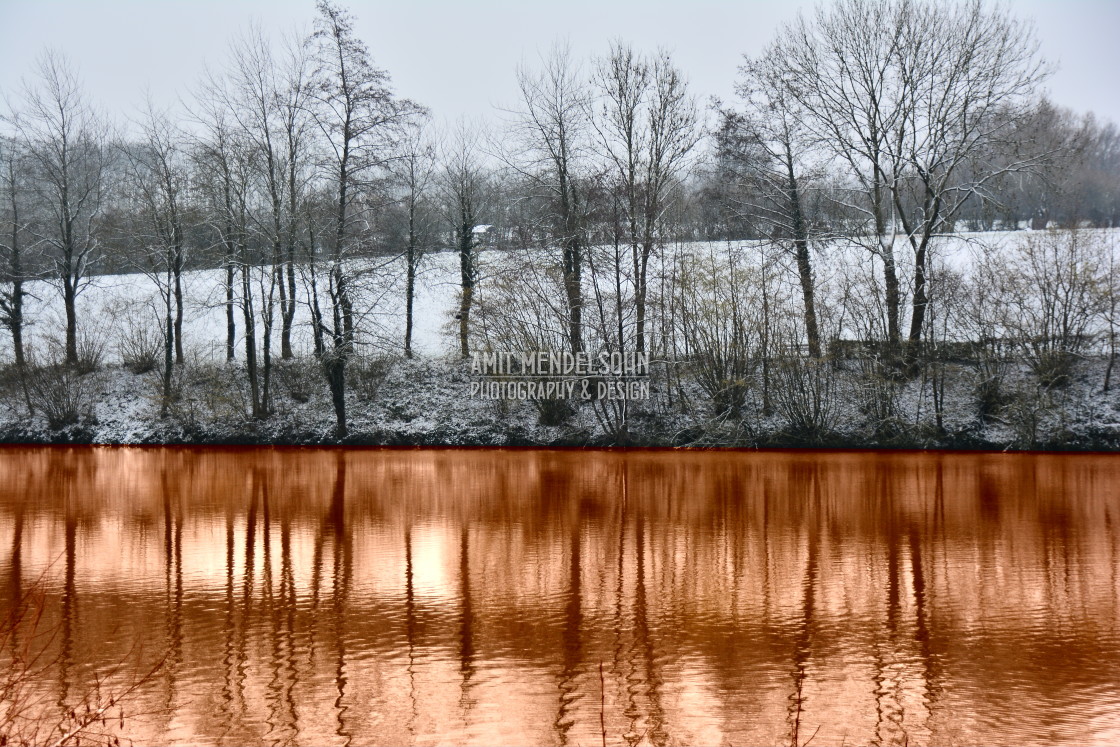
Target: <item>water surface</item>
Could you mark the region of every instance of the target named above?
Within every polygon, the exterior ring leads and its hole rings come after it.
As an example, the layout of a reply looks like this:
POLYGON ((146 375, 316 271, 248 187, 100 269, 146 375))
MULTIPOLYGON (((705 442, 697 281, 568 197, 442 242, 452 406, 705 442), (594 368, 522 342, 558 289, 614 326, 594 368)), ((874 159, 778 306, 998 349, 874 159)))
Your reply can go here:
POLYGON ((80 703, 98 676, 111 688, 160 663, 125 706, 123 733, 140 743, 215 744, 735 744, 1120 744, 1120 458, 1094 455, 244 449, 45 448, 0 449, 0 612, 34 601, 44 612, 34 631, 48 655, 32 687, 46 719, 80 703))

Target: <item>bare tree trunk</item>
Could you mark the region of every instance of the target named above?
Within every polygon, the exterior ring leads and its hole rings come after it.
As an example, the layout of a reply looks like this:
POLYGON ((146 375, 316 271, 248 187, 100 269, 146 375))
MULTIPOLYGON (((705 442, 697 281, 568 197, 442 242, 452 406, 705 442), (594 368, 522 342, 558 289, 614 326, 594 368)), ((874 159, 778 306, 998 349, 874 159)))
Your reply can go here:
MULTIPOLYGON (((614 265, 613 269, 615 298, 615 313, 617 320, 618 352, 625 354, 624 314, 622 288, 622 253, 620 243, 620 227, 618 217, 618 206, 616 200, 615 208, 614 265)), ((630 228, 633 232, 633 224, 630 228)))
POLYGON ((414 318, 413 311, 415 292, 416 268, 416 241, 414 219, 415 208, 410 205, 409 234, 406 258, 407 265, 406 272, 406 310, 404 348, 405 357, 411 359, 413 355, 412 348, 412 341, 414 318))
POLYGON ((641 246, 639 253, 635 260, 635 314, 636 338, 635 343, 637 352, 642 353, 647 351, 646 336, 646 315, 648 280, 648 262, 652 249, 652 243, 647 239, 641 246))
POLYGON ((225 305, 226 309, 226 361, 235 361, 236 329, 234 291, 235 271, 232 259, 227 256, 225 285, 226 297, 225 305))
POLYGON ((175 309, 174 329, 175 351, 175 362, 182 365, 185 361, 182 338, 184 306, 184 299, 182 285, 183 255, 181 242, 176 244, 173 262, 175 309))
MULTIPOLYGON (((568 334, 571 351, 577 353, 583 351, 582 316, 582 273, 581 224, 578 214, 578 196, 572 183, 567 156, 557 158, 558 182, 560 193, 560 220, 563 233, 562 242, 562 263, 563 279, 568 309, 568 334)), ((566 150, 569 144, 565 143, 561 145, 566 150)))
POLYGON ((76 290, 71 276, 68 272, 63 279, 63 296, 66 322, 65 343, 65 361, 67 365, 76 365, 78 361, 77 343, 76 300, 76 290))
POLYGON ((288 289, 285 277, 285 261, 281 248, 277 246, 275 266, 275 271, 279 276, 278 286, 281 315, 281 358, 285 360, 293 358, 291 343, 291 323, 289 315, 289 307, 294 306, 289 297, 288 289))
POLYGON ((269 274, 269 288, 266 300, 263 305, 262 314, 263 334, 262 332, 263 363, 261 374, 261 411, 267 416, 271 410, 271 401, 272 335, 275 309, 274 296, 278 283, 277 281, 282 272, 282 267, 274 264, 269 274))
POLYGON ((1117 343, 1116 322, 1118 301, 1116 283, 1116 262, 1115 251, 1110 247, 1108 251, 1107 296, 1108 310, 1107 314, 1109 353, 1103 386, 1103 393, 1109 392, 1112 374, 1115 366, 1117 355, 1117 343))
POLYGON ((10 256, 9 265, 12 281, 12 289, 10 295, 6 300, 6 309, 7 325, 12 336, 14 357, 17 368, 22 370, 25 364, 25 356, 23 340, 23 327, 24 273, 21 254, 19 210, 14 162, 13 156, 7 163, 10 208, 12 213, 11 222, 11 236, 9 250, 10 256))
POLYGON ((887 319, 888 344, 893 355, 897 355, 901 344, 900 317, 901 295, 893 244, 893 237, 888 237, 883 200, 883 187, 876 163, 871 193, 872 209, 876 233, 877 251, 884 264, 884 284, 887 319))
POLYGON ((162 377, 161 418, 167 418, 171 397, 174 343, 179 338, 174 332, 174 317, 172 307, 172 262, 167 262, 167 269, 166 288, 160 289, 163 294, 165 307, 164 362, 162 377))
POLYGON ((459 246, 461 281, 461 291, 459 311, 457 315, 459 326, 460 353, 464 359, 470 355, 469 339, 469 322, 473 299, 475 280, 475 272, 473 252, 473 218, 464 215, 465 221, 459 226, 459 246))
POLYGON ((260 388, 257 363, 255 317, 253 310, 252 291, 250 277, 250 268, 248 262, 244 261, 241 264, 242 286, 242 297, 241 302, 245 332, 246 368, 249 381, 251 398, 251 414, 254 419, 259 419, 263 417, 260 405, 260 388))
POLYGON ((1109 392, 1111 379, 1117 356, 1116 334, 1115 329, 1110 329, 1109 340, 1109 357, 1103 385, 1103 393, 1109 392))
POLYGON ((339 175, 339 187, 336 217, 336 231, 334 255, 332 269, 332 278, 335 284, 333 297, 342 315, 341 327, 344 331, 344 340, 349 343, 352 339, 353 329, 352 307, 341 266, 343 260, 346 235, 349 173, 347 167, 347 162, 350 142, 348 136, 343 145, 343 152, 339 175))
POLYGON ((282 348, 286 348, 286 355, 282 349, 282 357, 290 359, 294 355, 291 345, 291 335, 296 309, 295 244, 294 240, 289 244, 285 270, 287 286, 287 307, 282 310, 282 348))
POLYGON ((900 343, 900 312, 901 298, 900 289, 893 249, 889 244, 882 244, 881 255, 884 265, 885 300, 887 308, 888 336, 888 342, 892 350, 897 353, 900 343))
POLYGON ((403 155, 399 161, 400 167, 399 175, 406 190, 407 232, 405 257, 406 267, 404 354, 410 360, 413 356, 414 309, 418 266, 422 255, 422 234, 429 227, 422 209, 422 201, 428 189, 436 167, 435 150, 426 137, 424 129, 427 117, 417 117, 408 124, 403 142, 403 155))
POLYGON ((336 432, 339 438, 345 438, 348 433, 345 396, 346 383, 345 378, 345 370, 350 349, 347 340, 348 333, 344 320, 345 310, 341 298, 344 291, 337 286, 342 277, 337 264, 332 267, 330 275, 333 325, 331 331, 332 345, 324 360, 324 371, 326 375, 336 416, 336 432))
POLYGON ((285 256, 283 244, 284 231, 282 213, 282 200, 276 180, 271 172, 273 167, 270 163, 269 186, 272 193, 273 221, 273 237, 272 270, 270 276, 270 288, 269 309, 273 302, 271 294, 278 289, 281 321, 281 358, 285 360, 293 358, 290 336, 290 327, 284 323, 287 318, 289 302, 288 290, 285 278, 285 256))
POLYGON ((231 175, 228 168, 223 168, 223 188, 222 192, 224 201, 225 223, 226 276, 225 280, 227 329, 226 342, 226 362, 235 361, 236 331, 235 308, 235 269, 238 251, 234 236, 234 207, 232 197, 231 175))
POLYGON ((798 180, 794 169, 793 156, 787 140, 785 151, 792 227, 795 255, 803 299, 803 313, 810 356, 818 360, 821 356, 821 351, 818 325, 815 306, 814 289, 808 236, 801 204, 801 197, 798 180))
MULTIPOLYGON (((926 181, 926 203, 922 212, 923 214, 916 231, 911 227, 899 205, 900 217, 913 245, 915 241, 915 232, 918 236, 915 248, 914 289, 911 324, 908 337, 907 363, 912 365, 916 359, 918 346, 920 342, 926 316, 929 300, 927 292, 927 266, 929 242, 940 221, 941 198, 933 193, 926 181)), ((896 203, 901 201, 896 196, 896 203)))
MULTIPOLYGON (((325 344, 324 335, 325 329, 318 291, 316 266, 314 254, 310 253, 307 259, 307 265, 310 276, 310 286, 308 290, 313 336, 313 347, 315 358, 322 362, 325 357, 325 344)), ((309 242, 311 247, 315 247, 315 237, 314 222, 309 214, 308 219, 309 242)))
POLYGON ((573 353, 583 352, 582 317, 582 254, 578 239, 572 239, 565 245, 563 261, 564 269, 564 282, 569 312, 569 342, 573 353))
POLYGON ((770 393, 770 360, 772 355, 770 334, 772 327, 770 319, 769 268, 769 263, 764 253, 761 260, 763 269, 761 289, 762 293, 762 317, 760 347, 762 359, 762 378, 763 416, 769 416, 773 413, 773 408, 770 393))
MULTIPOLYGON (((23 337, 23 300, 25 293, 23 289, 23 282, 18 274, 12 283, 11 306, 9 314, 9 327, 13 340, 15 366, 21 369, 25 366, 25 355, 23 337)), ((13 272, 19 272, 20 265, 17 258, 13 262, 13 272)))
POLYGON ((348 434, 345 395, 345 363, 338 359, 332 359, 324 366, 332 398, 332 402, 336 417, 336 431, 339 438, 345 438, 348 434))
POLYGON ((908 335, 907 356, 908 360, 915 356, 920 342, 928 303, 926 276, 926 269, 927 257, 926 248, 923 246, 915 253, 914 286, 911 323, 908 335))

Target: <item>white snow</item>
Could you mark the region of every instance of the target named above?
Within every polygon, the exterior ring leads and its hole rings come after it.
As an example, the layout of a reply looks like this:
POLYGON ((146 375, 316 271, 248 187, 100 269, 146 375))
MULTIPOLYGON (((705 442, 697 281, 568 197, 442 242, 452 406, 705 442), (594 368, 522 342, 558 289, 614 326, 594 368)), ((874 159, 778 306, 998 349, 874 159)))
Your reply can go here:
MULTIPOLYGON (((307 297, 299 297, 292 344, 298 360, 277 364, 274 381, 275 416, 262 424, 249 421, 240 366, 225 366, 224 270, 186 272, 184 339, 191 365, 177 373, 181 395, 170 420, 160 420, 158 375, 137 376, 119 368, 121 344, 131 322, 160 329, 160 297, 154 281, 141 274, 94 277, 78 299, 80 337, 104 346, 107 368, 90 375, 94 400, 88 436, 102 443, 139 443, 191 437, 190 428, 201 428, 211 440, 223 438, 300 441, 330 439, 334 420, 322 377, 312 360, 307 297)), ((459 256, 452 251, 425 256, 417 281, 413 343, 418 360, 395 362, 382 382, 374 373, 368 386, 362 383, 361 360, 352 365, 348 403, 352 431, 384 443, 549 443, 576 443, 601 431, 591 406, 583 406, 565 427, 541 427, 532 404, 470 400, 467 370, 458 357, 459 256)), ((1027 406, 1045 409, 1037 427, 1042 434, 1069 429, 1120 437, 1120 403, 1116 389, 1102 397, 1103 361, 1085 361, 1068 390, 1038 396, 1023 366, 1009 381, 1009 392, 1027 406)), ((762 418, 759 386, 752 387, 744 423, 713 426, 709 404, 694 382, 684 381, 693 408, 667 403, 664 390, 634 409, 642 424, 656 423, 662 442, 701 429, 694 443, 755 443, 783 430, 781 414, 762 418)), ((362 361, 403 352, 405 274, 403 260, 373 258, 355 269, 362 361)), ((978 425, 974 405, 974 370, 958 365, 951 376, 944 420, 948 432, 973 432, 978 442, 1025 444, 1022 427, 996 421, 978 425)), ((56 288, 43 280, 28 285, 26 339, 35 356, 46 361, 64 335, 62 304, 56 288)), ((835 242, 815 248, 815 270, 822 303, 829 303, 852 274, 878 272, 866 249, 835 242)), ((1021 231, 937 237, 932 260, 967 276, 980 249, 1006 250, 1021 231)), ((556 258, 541 261, 543 253, 480 251, 478 300, 485 299, 500 277, 529 282, 528 271, 544 273, 556 258)), ((860 406, 867 396, 854 363, 838 377, 835 428, 844 436, 876 443, 877 435, 861 436, 867 419, 860 406)), ((929 389, 916 379, 899 385, 895 394, 898 423, 930 425, 932 418, 929 389)), ((21 401, 0 402, 0 423, 10 431, 26 426, 45 433, 43 424, 26 424, 21 401)), ((670 247, 664 253, 684 259, 728 250, 728 242, 670 247)), ((779 269, 788 303, 796 303, 796 275, 788 265, 779 269)), ((749 258, 765 253, 761 242, 731 242, 731 247, 749 258)), ((242 314, 236 308, 237 360, 244 360, 242 314)), ((906 245, 897 246, 900 278, 908 277, 906 245)), ((279 357, 279 307, 273 331, 274 356, 279 357)), ((4 339, 1 354, 10 360, 10 346, 4 339)), ((592 296, 591 278, 585 275, 588 297, 592 296)), ((609 291, 601 274, 600 289, 609 291)))

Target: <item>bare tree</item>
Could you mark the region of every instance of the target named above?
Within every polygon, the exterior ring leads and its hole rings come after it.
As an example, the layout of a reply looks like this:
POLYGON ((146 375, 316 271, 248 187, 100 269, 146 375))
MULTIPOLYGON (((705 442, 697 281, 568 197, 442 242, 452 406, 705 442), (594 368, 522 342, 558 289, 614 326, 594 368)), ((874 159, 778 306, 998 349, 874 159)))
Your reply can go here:
POLYGON ((195 96, 197 108, 193 116, 199 124, 201 132, 193 141, 190 152, 202 214, 215 238, 214 244, 220 247, 224 272, 223 285, 226 322, 225 359, 231 362, 236 358, 236 335, 235 273, 241 246, 247 242, 247 210, 246 206, 247 176, 241 167, 245 160, 239 155, 242 150, 235 139, 229 115, 221 103, 220 82, 211 77, 195 96))
POLYGON ((26 227, 27 216, 26 207, 28 186, 25 168, 16 140, 4 138, 0 140, 0 215, 2 219, 0 223, 0 322, 9 332, 12 338, 15 366, 22 368, 25 363, 25 349, 23 336, 25 291, 24 284, 28 278, 25 262, 28 234, 26 227))
POLYGON ((1118 315, 1120 311, 1120 270, 1117 266, 1117 241, 1105 242, 1101 282, 1102 286, 1102 320, 1106 328, 1105 334, 1108 348, 1108 359, 1102 389, 1106 394, 1110 389, 1111 381, 1116 362, 1118 349, 1117 331, 1118 315))
POLYGON ((541 69, 535 72, 522 65, 516 74, 523 108, 515 113, 512 125, 513 148, 503 148, 503 159, 548 196, 548 210, 551 220, 551 237, 560 249, 560 269, 563 277, 567 306, 568 344, 573 353, 583 351, 583 272, 585 244, 585 198, 582 181, 586 175, 582 171, 588 157, 588 111, 589 91, 566 46, 557 46, 541 62, 541 69))
POLYGON ((275 296, 280 277, 275 265, 266 264, 262 267, 253 232, 253 192, 256 182, 256 151, 252 143, 235 123, 226 104, 230 100, 223 81, 211 79, 198 96, 200 114, 196 115, 203 127, 203 134, 194 145, 193 152, 199 190, 205 197, 203 213, 222 250, 225 273, 224 285, 227 322, 226 358, 231 361, 235 358, 237 308, 241 312, 246 371, 250 390, 250 413, 253 418, 266 418, 271 408, 271 331, 274 320, 275 296))
POLYGON ((639 353, 647 350, 647 309, 649 260, 658 244, 662 218, 667 208, 672 186, 686 164, 686 159, 702 136, 695 100, 688 92, 686 82, 666 51, 660 50, 648 59, 635 53, 628 45, 616 41, 607 58, 598 61, 594 77, 600 100, 597 117, 591 117, 601 150, 606 156, 619 186, 631 250, 635 312, 635 346, 639 353))
POLYGON ((802 123, 809 128, 817 143, 839 158, 858 189, 844 203, 863 217, 873 231, 865 247, 883 263, 888 338, 894 346, 899 344, 901 295, 893 237, 888 234, 891 219, 889 187, 892 175, 898 169, 886 142, 902 117, 900 106, 905 97, 900 93, 899 81, 891 75, 891 65, 897 51, 901 33, 890 10, 895 0, 841 0, 829 9, 819 6, 813 23, 802 17, 782 29, 763 55, 772 62, 791 99, 803 109, 802 123))
POLYGON ((895 172, 891 190, 897 217, 914 255, 913 298, 908 350, 913 357, 921 337, 928 300, 926 281, 932 236, 948 229, 970 197, 986 198, 990 185, 1007 173, 1028 171, 1038 166, 1049 154, 1045 153, 996 163, 988 155, 1011 136, 1014 119, 1030 112, 1038 87, 1048 72, 1038 56, 1038 45, 1031 26, 1012 17, 1005 9, 988 10, 982 0, 974 0, 962 6, 917 5, 900 19, 902 34, 896 65, 906 93, 903 122, 889 144, 901 169, 895 172))
POLYGON ((744 183, 738 200, 740 208, 754 224, 758 234, 788 244, 795 259, 802 295, 803 315, 809 354, 816 359, 822 354, 816 309, 814 279, 810 248, 810 220, 806 196, 811 180, 812 144, 802 124, 803 115, 793 97, 789 95, 773 56, 764 56, 755 60, 748 59, 740 69, 741 77, 736 90, 748 108, 745 114, 727 110, 722 112, 722 123, 716 136, 722 163, 731 176, 744 183))
POLYGON ((307 149, 310 63, 304 45, 289 40, 284 60, 277 62, 269 41, 255 28, 235 43, 231 51, 231 73, 227 90, 230 96, 227 107, 253 148, 255 169, 265 207, 255 224, 264 244, 269 247, 281 314, 281 358, 293 357, 291 338, 296 304, 295 261, 300 219, 299 202, 308 178, 307 149))
POLYGON ((316 67, 311 84, 313 118, 325 141, 327 153, 321 174, 334 192, 335 214, 327 245, 328 251, 325 273, 326 312, 319 287, 319 272, 311 266, 311 309, 315 348, 330 389, 340 438, 346 436, 345 370, 354 352, 355 318, 351 271, 345 261, 357 251, 357 224, 365 219, 359 199, 363 191, 390 160, 403 125, 422 108, 412 102, 396 98, 390 90, 388 73, 373 66, 367 47, 355 34, 351 14, 326 0, 319 0, 317 25, 313 38, 316 67))
MULTIPOLYGON (((1013 123, 1015 139, 1023 144, 1021 153, 1013 153, 1010 157, 1022 158, 1025 153, 1041 157, 1052 156, 1032 172, 1005 179, 998 187, 995 195, 1009 224, 1014 225, 1020 220, 1027 219, 1035 230, 1044 228, 1051 222, 1058 227, 1075 228, 1087 220, 1092 226, 1103 228, 1120 224, 1120 138, 1115 124, 1100 121, 1091 113, 1078 115, 1043 98, 1033 110, 1013 123)), ((969 207, 972 214, 979 212, 975 201, 969 207)))
POLYGON ((802 18, 784 28, 769 49, 788 91, 805 113, 804 121, 842 163, 858 188, 846 203, 866 216, 875 239, 866 245, 884 264, 889 341, 896 346, 901 342, 900 306, 901 302, 893 236, 899 229, 914 255, 908 356, 915 356, 927 305, 926 274, 932 237, 947 229, 969 199, 984 199, 1001 174, 1033 168, 1037 158, 978 163, 1011 135, 1015 114, 1030 105, 1046 71, 1037 54, 1037 43, 1030 25, 1012 18, 1004 8, 989 9, 983 0, 953 6, 925 0, 841 0, 828 8, 819 8, 812 23, 802 18))
POLYGON ((185 254, 185 238, 184 201, 188 174, 180 134, 165 112, 158 112, 149 98, 146 114, 139 124, 144 139, 139 143, 123 147, 127 166, 126 172, 135 203, 134 215, 143 216, 132 237, 141 245, 142 261, 138 268, 156 282, 164 307, 164 360, 162 380, 161 417, 166 416, 171 401, 173 362, 183 363, 182 328, 184 303, 182 277, 185 254))
POLYGON ((647 351, 646 306, 648 294, 648 261, 662 238, 660 234, 666 214, 672 204, 672 193, 687 163, 687 158, 702 136, 695 99, 688 93, 687 84, 680 70, 674 66, 667 52, 663 50, 656 53, 651 63, 651 86, 648 107, 649 135, 644 178, 644 230, 640 256, 635 269, 636 285, 636 339, 639 352, 647 351))
POLYGON ((417 272, 425 250, 429 244, 432 225, 428 203, 436 172, 436 153, 427 130, 428 119, 427 115, 416 117, 408 126, 403 140, 401 154, 393 168, 402 192, 402 203, 404 214, 404 257, 406 274, 404 352, 406 358, 413 358, 412 344, 414 323, 414 306, 417 272))
POLYGON ((484 210, 487 193, 487 176, 481 162, 478 133, 461 121, 453 133, 442 159, 444 163, 441 184, 446 217, 459 258, 461 286, 459 308, 457 314, 459 332, 460 354, 466 358, 470 353, 470 318, 478 276, 477 257, 477 228, 484 210))
POLYGON ((281 68, 281 85, 278 98, 279 115, 284 139, 285 149, 288 202, 286 216, 284 275, 281 285, 287 288, 286 300, 281 293, 282 311, 282 358, 292 355, 291 336, 296 310, 296 271, 297 249, 303 247, 303 257, 310 257, 313 249, 306 237, 305 203, 309 197, 309 188, 314 177, 313 158, 313 121, 310 114, 311 61, 306 41, 292 36, 285 41, 286 54, 281 68))
POLYGON ((99 254, 99 220, 106 191, 106 178, 110 157, 105 126, 86 99, 75 71, 60 53, 48 51, 37 61, 37 82, 24 85, 21 113, 15 120, 16 129, 31 166, 36 196, 43 216, 31 231, 48 251, 53 266, 52 277, 59 285, 65 312, 65 362, 70 365, 78 364, 76 299, 88 283, 90 271, 99 254))
MULTIPOLYGON (((598 95, 596 105, 589 118, 594 128, 600 151, 605 155, 611 177, 608 191, 612 197, 612 223, 615 227, 613 256, 609 257, 614 283, 615 315, 618 329, 616 346, 620 353, 626 349, 628 327, 624 305, 623 284, 632 285, 637 278, 628 271, 638 266, 642 254, 644 230, 643 185, 643 163, 649 137, 648 122, 644 116, 649 91, 651 72, 648 63, 629 46, 615 41, 608 56, 596 61, 593 78, 598 95), (630 268, 625 269, 620 244, 624 239, 628 244, 630 268)), ((600 284, 594 281, 593 286, 597 292, 600 284)), ((592 258, 593 276, 597 274, 592 258)), ((598 292, 595 299, 601 303, 598 292)))

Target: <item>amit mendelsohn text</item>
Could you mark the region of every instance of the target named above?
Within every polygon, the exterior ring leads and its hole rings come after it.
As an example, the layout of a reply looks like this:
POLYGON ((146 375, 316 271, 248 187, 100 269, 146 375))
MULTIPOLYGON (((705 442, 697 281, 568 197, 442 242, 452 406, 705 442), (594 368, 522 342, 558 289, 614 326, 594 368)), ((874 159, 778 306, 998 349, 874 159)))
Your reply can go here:
POLYGON ((649 399, 649 353, 600 353, 599 354, 537 351, 521 352, 476 352, 472 355, 471 374, 485 377, 530 379, 514 381, 476 381, 471 384, 471 398, 498 399, 649 399))
POLYGON ((471 373, 476 375, 503 376, 647 376, 649 372, 649 353, 602 353, 597 356, 585 353, 534 351, 530 352, 474 352, 472 358, 471 373))

